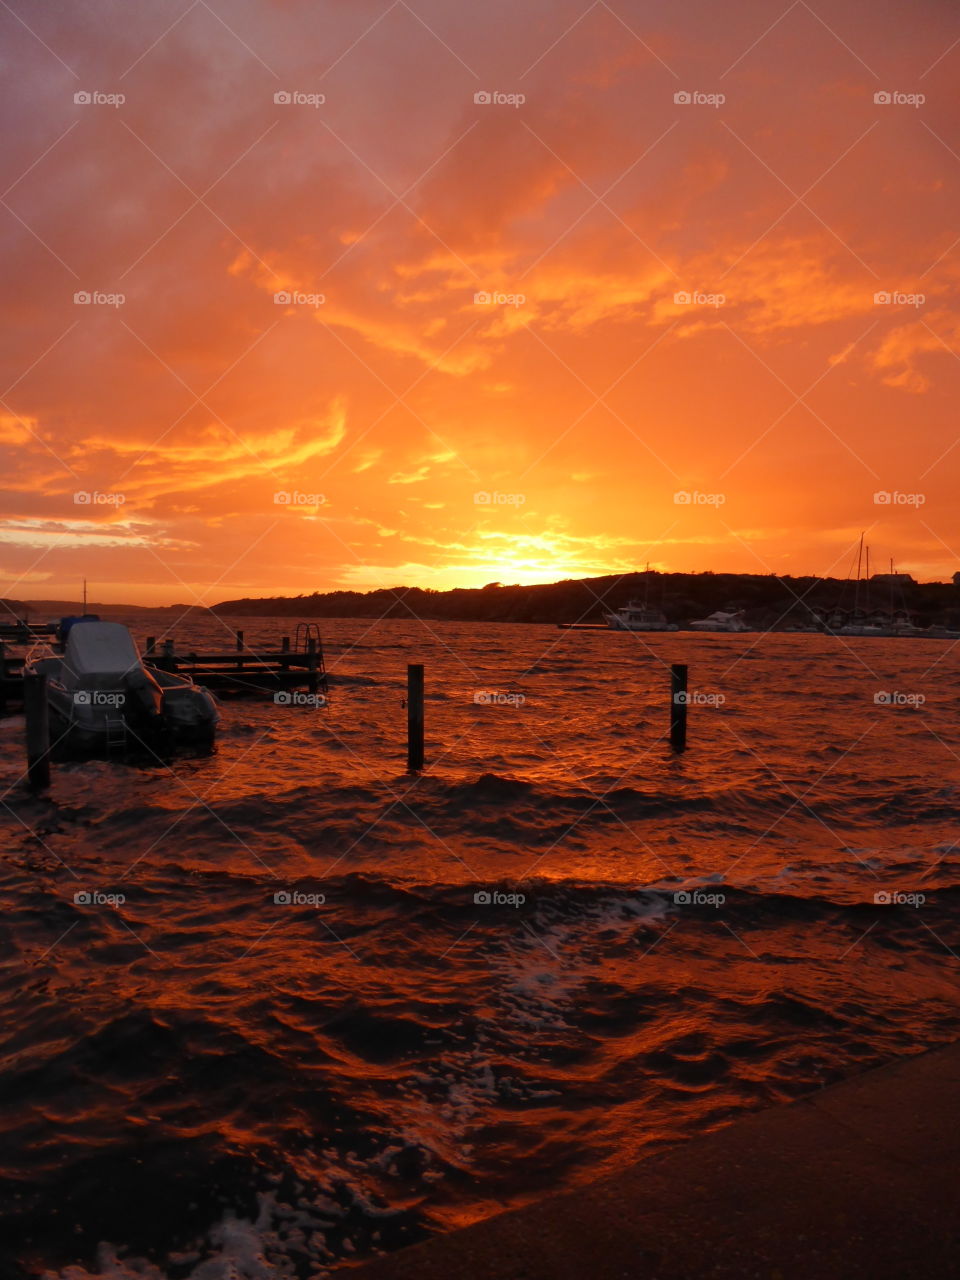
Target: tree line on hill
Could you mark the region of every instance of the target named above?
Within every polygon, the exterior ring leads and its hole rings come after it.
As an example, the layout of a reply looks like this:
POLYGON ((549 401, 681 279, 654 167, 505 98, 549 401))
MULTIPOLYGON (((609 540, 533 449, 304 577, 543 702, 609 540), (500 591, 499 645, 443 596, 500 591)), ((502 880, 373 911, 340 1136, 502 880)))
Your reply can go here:
POLYGON ((907 611, 919 625, 960 626, 960 589, 952 583, 869 583, 827 578, 715 573, 664 573, 645 571, 527 586, 492 583, 482 588, 457 588, 444 591, 406 586, 365 591, 338 590, 287 597, 247 598, 220 602, 212 611, 223 615, 246 616, 418 618, 433 620, 538 623, 602 623, 605 610, 616 610, 636 598, 663 610, 670 622, 684 624, 719 610, 744 610, 748 624, 758 628, 801 626, 811 623, 811 611, 859 610, 907 611))

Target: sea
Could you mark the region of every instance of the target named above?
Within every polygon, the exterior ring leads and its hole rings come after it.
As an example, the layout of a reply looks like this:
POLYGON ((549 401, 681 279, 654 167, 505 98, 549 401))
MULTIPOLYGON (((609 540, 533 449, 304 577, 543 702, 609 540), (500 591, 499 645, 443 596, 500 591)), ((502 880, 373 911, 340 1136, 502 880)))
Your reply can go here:
MULTIPOLYGON (((326 618, 319 622, 330 683, 325 697, 221 699, 216 749, 167 761, 57 761, 48 793, 25 790, 22 716, 0 721, 0 1275, 51 1280, 310 1280, 345 1275, 360 1261, 582 1184, 702 1133, 960 1035, 960 649, 950 639, 860 639, 808 634, 637 634, 481 623, 326 618), (425 665, 426 770, 406 773, 407 664, 425 665), (670 664, 688 664, 687 751, 670 750, 670 664)), ((136 639, 174 637, 178 649, 229 650, 238 626, 252 649, 274 652, 298 619, 197 617, 130 617, 136 639)))

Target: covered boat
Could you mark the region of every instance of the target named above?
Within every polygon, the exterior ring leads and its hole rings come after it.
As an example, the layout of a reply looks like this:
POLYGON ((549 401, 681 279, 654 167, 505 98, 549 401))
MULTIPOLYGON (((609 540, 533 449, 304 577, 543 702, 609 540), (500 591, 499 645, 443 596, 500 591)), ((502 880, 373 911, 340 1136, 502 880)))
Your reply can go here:
POLYGON ((62 655, 45 646, 28 654, 25 671, 46 674, 52 742, 70 750, 89 751, 142 747, 150 750, 179 742, 211 743, 219 717, 215 700, 209 691, 187 678, 144 666, 130 632, 123 624, 77 618, 65 632, 62 655))

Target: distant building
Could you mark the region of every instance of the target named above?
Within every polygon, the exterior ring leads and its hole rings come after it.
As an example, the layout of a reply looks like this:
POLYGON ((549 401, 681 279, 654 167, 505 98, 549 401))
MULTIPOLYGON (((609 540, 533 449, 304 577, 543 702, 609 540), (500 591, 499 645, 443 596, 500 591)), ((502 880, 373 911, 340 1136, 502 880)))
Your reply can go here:
MULTIPOLYGON (((916 581, 911 574, 899 571, 892 573, 876 573, 872 575, 870 580, 873 582, 897 585, 916 585, 916 581)), ((953 576, 956 583, 960 579, 960 573, 953 576)))

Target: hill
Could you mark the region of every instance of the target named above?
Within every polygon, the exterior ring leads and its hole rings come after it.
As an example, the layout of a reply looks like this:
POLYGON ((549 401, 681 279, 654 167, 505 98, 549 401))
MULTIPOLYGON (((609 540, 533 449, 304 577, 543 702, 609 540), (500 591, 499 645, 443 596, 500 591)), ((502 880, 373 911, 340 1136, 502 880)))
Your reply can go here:
MULTIPOLYGON (((482 588, 442 591, 404 586, 363 592, 342 590, 289 597, 248 598, 224 601, 213 608, 222 615, 313 617, 417 617, 434 620, 546 623, 601 622, 604 609, 616 609, 638 596, 663 609, 671 622, 685 623, 720 609, 745 609, 748 623, 759 628, 807 624, 811 609, 853 608, 856 583, 843 579, 714 573, 685 574, 648 571, 527 586, 493 583, 482 588)), ((906 609, 922 624, 960 625, 960 590, 951 583, 914 583, 889 587, 871 583, 868 596, 862 582, 859 603, 871 609, 906 609)))

